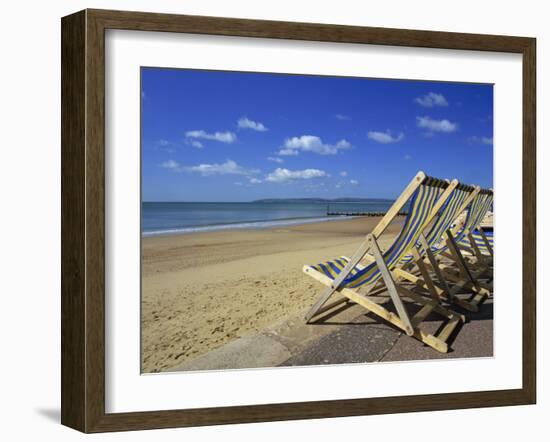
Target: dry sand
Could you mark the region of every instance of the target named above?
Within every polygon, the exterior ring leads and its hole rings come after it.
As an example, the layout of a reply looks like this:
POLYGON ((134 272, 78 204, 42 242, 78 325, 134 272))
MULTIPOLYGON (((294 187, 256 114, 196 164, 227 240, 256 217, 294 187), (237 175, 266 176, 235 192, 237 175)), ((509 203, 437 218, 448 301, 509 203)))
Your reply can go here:
MULTIPOLYGON (((380 219, 366 217, 264 230, 240 230, 142 238, 142 372, 156 372, 168 369, 223 345, 239 337, 256 333, 271 324, 308 308, 320 293, 322 286, 302 273, 302 266, 343 255, 351 255, 380 219)), ((400 229, 396 221, 387 231, 385 240, 400 229)))

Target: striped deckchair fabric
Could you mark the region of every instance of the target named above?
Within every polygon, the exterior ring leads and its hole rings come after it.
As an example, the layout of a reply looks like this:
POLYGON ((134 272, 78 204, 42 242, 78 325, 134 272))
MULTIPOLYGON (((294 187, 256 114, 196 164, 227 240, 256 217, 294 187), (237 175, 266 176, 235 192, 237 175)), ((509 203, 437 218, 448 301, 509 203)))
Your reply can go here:
POLYGON ((476 198, 475 198, 467 212, 466 219, 463 226, 459 230, 458 232, 453 232, 456 242, 460 242, 467 234, 474 231, 479 227, 493 203, 493 191, 489 189, 481 189, 476 198))
MULTIPOLYGON (((476 228, 476 230, 472 232, 472 235, 478 248, 483 252, 488 252, 485 242, 480 232, 476 228)), ((484 233, 488 241, 490 246, 493 247, 494 245, 494 238, 493 231, 484 229, 484 233)), ((468 247, 472 246, 470 242, 467 237, 462 237, 460 241, 458 241, 459 244, 468 247)))
POLYGON ((493 191, 489 189, 481 189, 475 197, 466 212, 464 223, 456 226, 448 232, 445 243, 432 249, 432 256, 442 254, 453 261, 454 266, 440 265, 432 259, 431 266, 436 273, 441 274, 440 282, 444 289, 445 297, 450 301, 455 303, 468 310, 477 312, 480 304, 492 293, 492 284, 482 282, 483 277, 490 271, 492 264, 492 251, 494 240, 493 234, 483 230, 489 244, 489 249, 479 229, 482 222, 493 203, 493 191), (473 293, 470 299, 466 300, 457 298, 457 294, 463 289, 468 289, 473 293), (464 252, 476 259, 469 261, 465 259, 464 252), (452 287, 447 283, 446 279, 451 281, 452 287), (454 272, 458 271, 458 275, 454 272))
MULTIPOLYGON (((440 210, 430 230, 425 236, 427 243, 433 251, 439 250, 442 246, 438 244, 442 241, 444 233, 451 227, 453 223, 459 216, 464 209, 465 204, 472 193, 477 188, 463 184, 458 184, 453 191, 451 195, 440 210)), ((413 254, 408 254, 402 258, 401 263, 410 263, 413 259, 413 254)), ((417 244, 421 251, 423 245, 417 244)))
MULTIPOLYGON (((464 250, 472 254, 475 253, 472 249, 474 245, 470 237, 470 233, 475 244, 475 248, 483 255, 492 255, 492 252, 488 248, 479 229, 487 213, 493 205, 493 194, 492 190, 484 190, 480 196, 478 206, 469 210, 465 224, 465 228, 461 229, 460 234, 457 234, 455 238, 456 243, 464 250)), ((493 232, 483 229, 483 231, 489 243, 489 247, 493 248, 494 239, 493 232)))
MULTIPOLYGON (((387 265, 390 269, 403 258, 410 247, 410 245, 415 243, 426 224, 442 190, 442 185, 435 185, 435 178, 429 178, 418 188, 412 197, 408 213, 400 234, 398 235, 393 243, 384 254, 384 259, 387 265)), ((340 286, 345 287, 356 288, 365 284, 374 283, 380 278, 381 274, 376 262, 372 262, 371 264, 361 269, 353 268, 340 286)), ((335 279, 345 267, 348 264, 341 258, 340 258, 309 266, 312 268, 324 274, 331 279, 335 279)))
MULTIPOLYGON (((492 201, 490 193, 486 191, 481 192, 481 188, 460 184, 455 189, 437 216, 428 233, 418 245, 415 253, 407 255, 402 261, 404 265, 394 270, 397 276, 429 291, 433 298, 454 303, 467 310, 478 311, 478 304, 484 300, 487 292, 472 284, 475 293, 472 297, 473 302, 456 296, 456 290, 451 288, 435 256, 447 250, 450 246, 448 233, 453 229, 458 232, 460 237, 467 241, 469 229, 476 223, 479 218, 484 219, 487 204, 492 201), (454 223, 464 212, 464 223, 458 226, 454 223), (430 268, 435 274, 437 281, 430 275, 430 268), (420 275, 414 272, 415 267, 420 271, 420 275)), ((455 254, 460 253, 457 249, 455 254)))
MULTIPOLYGON (((474 231, 480 225, 493 202, 493 191, 489 189, 480 189, 479 193, 474 198, 469 208, 467 210, 465 222, 460 226, 456 226, 451 225, 450 227, 456 242, 461 243, 465 241, 469 242, 467 238, 468 233, 474 231)), ((448 246, 444 240, 432 246, 432 251, 435 256, 447 250, 448 246)), ((457 215, 453 221, 459 216, 457 215)))
MULTIPOLYGON (((446 204, 458 184, 458 180, 448 181, 426 176, 423 172, 419 172, 410 183, 351 258, 339 257, 316 264, 303 266, 303 271, 327 287, 306 315, 306 321, 341 304, 350 300, 362 306, 373 313, 440 352, 448 352, 447 340, 452 332, 464 318, 445 308, 435 299, 430 300, 398 284, 392 274, 392 270, 402 265, 402 261, 416 245, 421 235, 438 213, 444 214, 463 198, 462 190, 454 195, 452 204, 443 212, 442 207, 446 204), (386 251, 382 252, 377 241, 380 236, 407 203, 409 203, 409 210, 400 231, 386 251), (379 281, 385 284, 396 311, 397 315, 369 299, 367 294, 379 281), (436 336, 425 332, 419 327, 431 311, 440 315, 448 322, 436 336), (420 312, 410 318, 401 295, 422 306, 420 312), (332 303, 325 305, 335 293, 343 297, 332 303), (364 265, 360 262, 368 257, 369 264, 364 265), (358 288, 364 288, 365 293, 359 293, 358 288)), ((450 222, 445 216, 445 223, 450 222)))

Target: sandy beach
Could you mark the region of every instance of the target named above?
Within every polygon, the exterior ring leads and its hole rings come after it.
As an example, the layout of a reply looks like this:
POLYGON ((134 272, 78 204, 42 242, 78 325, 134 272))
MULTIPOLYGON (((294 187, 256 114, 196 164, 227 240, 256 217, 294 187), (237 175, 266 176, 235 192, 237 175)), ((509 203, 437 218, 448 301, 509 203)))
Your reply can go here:
MULTIPOLYGON (((307 309, 320 293, 322 286, 302 273, 302 266, 337 256, 352 254, 365 236, 380 220, 375 216, 292 226, 283 228, 255 230, 238 230, 142 238, 142 372, 161 372, 204 354, 242 336, 254 334, 273 323, 307 309)), ((398 221, 386 230, 384 241, 392 237, 400 228, 398 221)))

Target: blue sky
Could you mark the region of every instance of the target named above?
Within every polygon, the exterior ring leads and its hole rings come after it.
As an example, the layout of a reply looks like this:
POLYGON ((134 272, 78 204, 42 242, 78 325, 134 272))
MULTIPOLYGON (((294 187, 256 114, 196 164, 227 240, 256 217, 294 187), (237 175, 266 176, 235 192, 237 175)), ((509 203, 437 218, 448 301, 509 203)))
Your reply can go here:
POLYGON ((248 201, 261 198, 312 197, 330 198, 347 197, 395 198, 419 169, 439 178, 457 178, 466 183, 492 187, 493 171, 493 85, 354 78, 148 68, 142 68, 142 197, 144 201, 248 201))

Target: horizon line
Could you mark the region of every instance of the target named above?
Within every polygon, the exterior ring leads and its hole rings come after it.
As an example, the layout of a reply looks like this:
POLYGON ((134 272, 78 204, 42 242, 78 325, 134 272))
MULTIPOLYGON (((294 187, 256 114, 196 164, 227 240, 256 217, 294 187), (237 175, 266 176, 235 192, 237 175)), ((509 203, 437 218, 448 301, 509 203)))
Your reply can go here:
POLYGON ((363 200, 371 200, 392 201, 396 200, 393 198, 371 197, 373 198, 360 197, 360 199, 355 199, 348 197, 340 197, 329 199, 330 198, 310 197, 296 197, 280 198, 274 197, 276 198, 260 198, 252 200, 232 201, 195 201, 187 200, 183 201, 179 200, 178 201, 156 200, 142 200, 141 203, 249 203, 258 202, 264 200, 322 200, 328 202, 343 202, 336 200, 345 199, 349 199, 349 201, 342 201, 346 203, 349 202, 365 202, 363 200))

